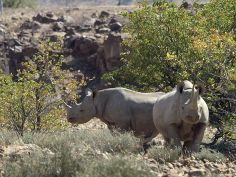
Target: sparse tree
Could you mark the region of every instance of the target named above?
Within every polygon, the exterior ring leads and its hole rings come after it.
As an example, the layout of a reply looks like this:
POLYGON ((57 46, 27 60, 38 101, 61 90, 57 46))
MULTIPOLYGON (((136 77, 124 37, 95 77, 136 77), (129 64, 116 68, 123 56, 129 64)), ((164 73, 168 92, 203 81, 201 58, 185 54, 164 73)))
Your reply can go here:
MULTIPOLYGON (((13 81, 11 76, 0 74, 0 117, 4 117, 0 123, 18 132, 18 134, 22 135, 26 129, 39 131, 43 128, 52 128, 61 127, 66 123, 61 119, 63 116, 63 108, 59 108, 60 103, 60 99, 55 89, 55 85, 59 85, 64 82, 66 75, 66 71, 61 71, 61 64, 63 56, 59 54, 61 49, 61 43, 55 42, 42 42, 40 45, 40 52, 31 59, 23 64, 24 69, 18 71, 17 78, 17 82, 13 81), (55 80, 49 80, 52 76, 55 80)), ((72 81, 68 85, 67 89, 70 91, 76 88, 76 82, 72 81)))

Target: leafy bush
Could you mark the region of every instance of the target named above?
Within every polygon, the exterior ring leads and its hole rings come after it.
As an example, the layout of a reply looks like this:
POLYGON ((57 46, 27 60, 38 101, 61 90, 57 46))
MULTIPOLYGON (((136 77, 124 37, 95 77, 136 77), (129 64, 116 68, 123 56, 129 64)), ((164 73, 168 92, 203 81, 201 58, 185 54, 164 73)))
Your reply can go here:
POLYGON ((4 7, 11 7, 15 8, 22 7, 35 7, 36 3, 36 0, 3 0, 3 3, 4 7))
MULTIPOLYGON (((63 110, 60 106, 60 99, 58 91, 55 89, 55 85, 61 85, 64 81, 67 74, 66 71, 61 71, 62 56, 58 54, 61 49, 61 42, 41 42, 39 49, 40 52, 31 59, 22 64, 23 69, 18 71, 17 77, 17 81, 13 80, 12 76, 3 74, 0 75, 0 111, 1 125, 5 127, 13 129, 21 135, 23 135, 24 130, 30 130, 53 129, 65 126, 67 121, 63 120, 65 114, 63 110)), ((72 90, 76 89, 76 83, 72 78, 67 87, 72 98, 73 96, 72 90)))
POLYGON ((162 0, 157 0, 152 7, 145 4, 141 4, 140 8, 131 13, 123 14, 131 21, 126 27, 125 31, 131 34, 131 39, 124 41, 123 65, 120 69, 104 75, 103 78, 111 82, 115 85, 123 86, 135 89, 141 91, 167 91, 174 87, 179 81, 187 79, 196 82, 201 82, 207 87, 207 92, 204 97, 210 109, 211 123, 217 126, 218 129, 226 139, 235 139, 236 115, 232 105, 235 105, 235 99, 230 99, 236 95, 231 92, 236 89, 236 37, 235 14, 236 0, 213 0, 204 5, 194 4, 193 12, 179 7, 172 3, 168 3, 162 0))

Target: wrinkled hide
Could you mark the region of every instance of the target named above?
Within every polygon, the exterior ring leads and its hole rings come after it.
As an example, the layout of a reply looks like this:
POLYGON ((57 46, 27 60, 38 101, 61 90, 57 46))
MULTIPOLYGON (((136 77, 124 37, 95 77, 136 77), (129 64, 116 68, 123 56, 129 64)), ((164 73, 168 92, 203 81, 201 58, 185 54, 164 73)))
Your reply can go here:
POLYGON ((193 152, 198 151, 201 142, 203 138, 204 132, 209 120, 209 113, 207 105, 200 95, 203 93, 204 88, 201 85, 195 86, 189 81, 185 81, 178 84, 175 89, 163 95, 158 99, 153 108, 153 115, 154 123, 157 129, 163 136, 167 144, 172 144, 178 147, 182 147, 181 142, 182 140, 184 143, 184 150, 189 152, 193 152))
POLYGON ((77 104, 71 106, 67 105, 67 117, 69 122, 74 123, 86 123, 94 117, 98 118, 102 121, 107 124, 108 128, 112 130, 114 128, 121 130, 127 131, 132 130, 137 137, 141 137, 145 139, 145 142, 149 141, 158 134, 153 122, 152 113, 153 106, 156 101, 157 97, 158 97, 165 93, 160 92, 154 93, 142 93, 123 88, 111 88, 93 92, 88 89, 85 97, 81 103, 77 104))

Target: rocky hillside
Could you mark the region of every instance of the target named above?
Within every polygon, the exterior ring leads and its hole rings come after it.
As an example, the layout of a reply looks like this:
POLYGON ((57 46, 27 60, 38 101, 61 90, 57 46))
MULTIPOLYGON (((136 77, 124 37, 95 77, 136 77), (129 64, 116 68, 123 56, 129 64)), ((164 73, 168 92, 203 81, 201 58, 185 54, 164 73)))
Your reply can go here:
POLYGON ((48 40, 54 42, 58 41, 59 37, 63 39, 63 54, 64 56, 63 69, 69 69, 77 76, 78 80, 83 79, 90 83, 91 79, 99 80, 100 74, 109 71, 111 71, 119 67, 120 63, 121 41, 129 35, 121 33, 122 26, 127 22, 120 14, 121 11, 130 9, 127 7, 118 7, 120 8, 107 7, 102 9, 94 7, 95 8, 77 8, 41 10, 37 10, 37 12, 30 12, 26 9, 17 10, 13 15, 12 10, 8 10, 5 15, 1 17, 0 26, 0 68, 6 73, 16 74, 17 69, 21 68, 21 63, 33 57, 39 50, 38 46, 40 40, 48 40))

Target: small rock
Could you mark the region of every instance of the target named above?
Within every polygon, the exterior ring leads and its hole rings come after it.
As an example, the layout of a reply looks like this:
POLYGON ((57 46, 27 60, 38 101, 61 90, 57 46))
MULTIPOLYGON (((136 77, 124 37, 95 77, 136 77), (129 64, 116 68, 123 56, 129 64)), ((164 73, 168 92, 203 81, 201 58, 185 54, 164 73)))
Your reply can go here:
POLYGON ((115 23, 118 22, 115 18, 113 18, 111 19, 109 24, 115 23))
POLYGON ((189 171, 189 175, 190 177, 197 176, 204 176, 206 172, 204 169, 198 169, 193 168, 189 171))
POLYGON ((175 167, 170 163, 167 163, 167 166, 172 169, 173 168, 175 167))
POLYGON ((94 26, 99 26, 105 24, 106 22, 101 19, 97 19, 94 23, 94 26))
POLYGON ((93 18, 97 18, 98 17, 97 13, 92 13, 91 17, 93 18))
POLYGON ((95 31, 98 33, 109 33, 111 30, 108 28, 101 28, 95 31))
POLYGON ((56 22, 52 24, 52 27, 53 31, 64 31, 65 30, 64 25, 64 23, 62 22, 56 22))
POLYGON ((119 31, 120 33, 122 26, 122 24, 118 22, 116 22, 111 24, 110 23, 110 27, 111 31, 119 31))
POLYGON ((97 38, 101 38, 103 36, 101 34, 97 34, 97 33, 93 35, 97 38))
POLYGON ((10 19, 14 20, 18 20, 18 18, 14 16, 10 19))
POLYGON ((40 23, 39 23, 35 21, 26 20, 20 27, 21 30, 25 29, 29 29, 36 30, 40 29, 41 27, 40 23))
POLYGON ((106 18, 110 16, 110 13, 106 11, 102 11, 100 14, 99 18, 106 18))
POLYGON ((62 16, 58 18, 57 21, 62 22, 69 24, 71 24, 75 22, 75 20, 70 16, 62 16))
POLYGON ((58 21, 56 20, 58 19, 51 14, 50 16, 50 13, 45 14, 47 15, 41 14, 36 14, 38 15, 32 18, 34 20, 32 21, 37 21, 41 23, 49 24, 50 23, 58 21))

